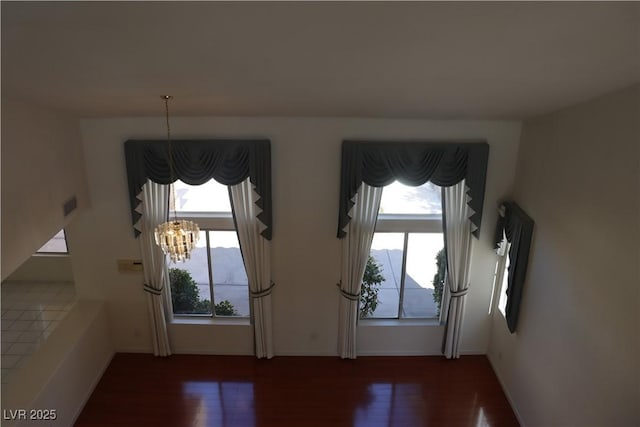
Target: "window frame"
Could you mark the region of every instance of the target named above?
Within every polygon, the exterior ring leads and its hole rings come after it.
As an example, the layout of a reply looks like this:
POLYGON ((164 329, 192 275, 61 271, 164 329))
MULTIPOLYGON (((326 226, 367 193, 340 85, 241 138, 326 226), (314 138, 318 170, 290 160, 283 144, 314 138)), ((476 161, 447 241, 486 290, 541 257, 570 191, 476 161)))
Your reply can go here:
POLYGON ((516 331, 520 308, 527 272, 527 266, 531 248, 535 223, 531 217, 515 202, 510 199, 500 204, 495 237, 495 246, 498 251, 504 250, 505 255, 508 259, 508 267, 502 269, 507 276, 507 286, 505 290, 500 289, 500 297, 507 289, 509 293, 506 297, 506 306, 503 313, 510 333, 515 333, 516 331), (509 245, 503 245, 506 240, 509 245))
POLYGON ((389 214, 379 213, 374 232, 374 237, 376 233, 399 233, 403 234, 403 246, 402 263, 397 317, 377 317, 371 316, 361 319, 364 321, 431 321, 435 320, 440 321, 442 315, 433 317, 402 317, 404 298, 406 269, 409 238, 409 234, 415 234, 419 233, 426 234, 436 233, 443 234, 444 232, 442 214, 389 214))
MULTIPOLYGON (((215 314, 215 299, 213 275, 211 251, 209 244, 209 231, 232 231, 237 233, 232 213, 230 212, 200 212, 178 211, 177 214, 179 218, 196 222, 200 229, 200 231, 205 233, 207 253, 207 263, 209 282, 211 313, 207 314, 185 313, 175 314, 172 307, 170 308, 174 318, 180 320, 209 319, 217 321, 249 320, 253 318, 253 308, 251 302, 251 298, 248 285, 247 288, 247 294, 249 305, 249 315, 245 316, 240 315, 234 316, 219 316, 215 314)), ((175 214, 171 210, 170 215, 175 214)))

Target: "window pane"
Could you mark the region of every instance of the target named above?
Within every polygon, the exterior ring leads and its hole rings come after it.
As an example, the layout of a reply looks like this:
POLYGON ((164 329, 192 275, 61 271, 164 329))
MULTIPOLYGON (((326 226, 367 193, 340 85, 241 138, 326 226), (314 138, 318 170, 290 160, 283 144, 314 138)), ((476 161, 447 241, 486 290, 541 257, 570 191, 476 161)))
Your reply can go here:
POLYGON ((173 309, 174 314, 211 314, 210 302, 211 302, 205 231, 201 231, 199 240, 196 247, 191 254, 191 259, 173 264, 169 265, 171 284, 171 290, 173 309))
POLYGON ((55 235, 36 252, 38 253, 68 253, 68 252, 64 230, 61 230, 55 235))
POLYGON ((370 255, 376 260, 382 271, 380 272, 384 278, 378 292, 378 304, 373 314, 368 317, 385 318, 398 318, 399 295, 401 283, 402 265, 404 241, 404 233, 386 233, 380 232, 374 234, 370 255))
POLYGON ((504 256, 504 268, 502 272, 502 281, 500 291, 500 298, 498 303, 498 307, 501 313, 506 317, 506 311, 508 283, 508 274, 510 262, 510 258, 508 253, 508 249, 504 256))
POLYGON ((407 186, 397 181, 389 185, 384 187, 379 212, 382 214, 442 214, 441 195, 441 187, 435 185, 430 182, 418 187, 407 186))
POLYGON ((244 316, 249 316, 249 300, 248 281, 244 266, 236 231, 209 231, 210 247, 211 247, 215 303, 217 316, 233 315, 244 316))
POLYGON ((195 186, 189 185, 181 181, 174 182, 176 202, 176 212, 231 212, 230 200, 229 199, 228 187, 212 179, 208 182, 202 185, 195 186))
POLYGON ((444 248, 443 233, 410 233, 408 238, 404 297, 403 298, 403 316, 408 318, 417 317, 438 317, 439 305, 434 300, 434 280, 437 270, 436 258, 439 251, 444 248))

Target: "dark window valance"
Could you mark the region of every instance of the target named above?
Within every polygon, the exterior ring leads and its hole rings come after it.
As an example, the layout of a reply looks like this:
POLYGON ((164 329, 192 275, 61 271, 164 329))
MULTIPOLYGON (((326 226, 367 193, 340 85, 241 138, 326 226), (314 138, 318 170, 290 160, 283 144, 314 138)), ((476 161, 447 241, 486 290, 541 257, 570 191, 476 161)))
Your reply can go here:
POLYGON ((503 202, 504 214, 499 217, 496 229, 496 249, 500 244, 504 235, 510 244, 508 256, 509 260, 507 287, 507 301, 505 315, 509 330, 513 333, 516 329, 519 312, 519 308, 526 274, 534 224, 533 220, 513 201, 503 202))
POLYGON ((439 186, 452 186, 465 179, 470 199, 468 203, 473 212, 470 220, 475 226, 474 236, 478 237, 482 215, 489 146, 486 142, 374 142, 345 140, 342 146, 342 164, 338 227, 338 239, 346 236, 345 228, 351 220, 348 213, 354 204, 353 199, 363 182, 371 186, 378 187, 387 186, 397 179, 405 185, 418 186, 430 181, 439 186))
MULTIPOLYGON (((174 170, 174 181, 178 179, 190 185, 199 185, 213 179, 225 185, 237 185, 249 177, 260 199, 256 203, 262 211, 257 217, 266 227, 262 234, 269 241, 272 235, 271 164, 270 140, 179 140, 171 142, 174 170)), ((168 141, 134 140, 127 140, 124 145, 132 220, 135 227, 141 215, 137 210, 140 203, 138 197, 148 179, 160 184, 168 184, 172 183, 169 165, 168 141)), ((136 238, 140 233, 139 229, 135 229, 136 238)))

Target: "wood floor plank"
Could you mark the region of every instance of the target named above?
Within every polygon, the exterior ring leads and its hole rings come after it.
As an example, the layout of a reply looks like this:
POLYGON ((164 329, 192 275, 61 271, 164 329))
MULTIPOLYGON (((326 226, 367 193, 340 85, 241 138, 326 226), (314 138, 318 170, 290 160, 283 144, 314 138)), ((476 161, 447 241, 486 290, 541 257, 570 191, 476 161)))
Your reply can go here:
POLYGON ((290 426, 334 426, 367 427, 388 426, 505 427, 518 426, 517 420, 485 356, 464 356, 457 360, 447 360, 442 357, 361 357, 356 360, 343 360, 333 357, 279 357, 269 360, 259 360, 253 357, 234 356, 174 355, 164 359, 144 354, 116 354, 76 422, 76 427, 124 426, 263 427, 290 426))

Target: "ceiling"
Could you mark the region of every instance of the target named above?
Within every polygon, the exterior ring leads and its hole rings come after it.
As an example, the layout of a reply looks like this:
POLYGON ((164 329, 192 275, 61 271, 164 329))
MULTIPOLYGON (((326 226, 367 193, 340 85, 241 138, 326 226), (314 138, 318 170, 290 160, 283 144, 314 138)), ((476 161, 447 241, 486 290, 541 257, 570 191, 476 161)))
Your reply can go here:
POLYGON ((67 110, 82 117, 162 115, 163 107, 160 95, 173 94, 172 115, 382 117, 480 119, 520 119, 548 112, 640 82, 640 3, 544 2, 523 3, 403 2, 282 2, 1 2, 2 98, 23 98, 35 104, 67 110))

